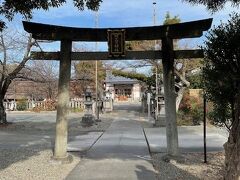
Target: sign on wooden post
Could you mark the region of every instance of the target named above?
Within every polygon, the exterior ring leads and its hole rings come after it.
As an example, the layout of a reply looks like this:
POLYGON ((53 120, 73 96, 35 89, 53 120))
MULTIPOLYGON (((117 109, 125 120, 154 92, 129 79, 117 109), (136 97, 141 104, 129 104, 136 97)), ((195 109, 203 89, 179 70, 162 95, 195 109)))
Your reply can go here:
POLYGON ((108 37, 109 57, 117 58, 124 57, 125 55, 125 30, 123 29, 121 30, 108 30, 108 37))

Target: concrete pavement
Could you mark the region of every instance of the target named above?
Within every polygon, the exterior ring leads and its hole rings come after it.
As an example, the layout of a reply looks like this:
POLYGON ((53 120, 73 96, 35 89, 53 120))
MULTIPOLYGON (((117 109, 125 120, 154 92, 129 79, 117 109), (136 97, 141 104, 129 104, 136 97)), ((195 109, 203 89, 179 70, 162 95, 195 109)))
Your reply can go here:
POLYGON ((102 132, 88 132, 88 133, 69 138, 68 143, 67 151, 70 152, 84 152, 89 150, 101 136, 104 133, 102 132))
MULTIPOLYGON (((203 152, 203 146, 204 148, 203 139, 203 127, 201 126, 182 126, 178 128, 179 145, 181 153, 182 152, 203 152)), ((166 128, 162 127, 160 128, 146 128, 144 129, 149 146, 151 152, 154 153, 166 152, 167 147, 166 138, 166 128)), ((211 127, 210 129, 208 126, 207 131, 207 142, 207 151, 222 151, 223 149, 223 144, 227 141, 227 137, 220 133, 218 129, 218 128, 211 127)))
POLYGON ((52 145, 52 139, 50 136, 46 135, 30 134, 26 134, 19 132, 8 132, 0 131, 0 149, 3 148, 13 148, 24 147, 28 147, 38 145, 45 145, 47 144, 50 149, 52 145))
MULTIPOLYGON (((152 165, 148 147, 145 136, 146 135, 148 142, 150 146, 151 152, 166 152, 166 135, 165 128, 145 128, 145 135, 141 125, 142 121, 148 122, 145 117, 140 117, 139 110, 140 110, 140 106, 133 103, 131 104, 121 103, 114 107, 115 111, 114 112, 105 114, 106 118, 110 118, 114 120, 109 128, 103 135, 102 132, 78 133, 77 136, 69 136, 69 151, 87 151, 86 155, 70 174, 67 178, 71 180, 77 179, 84 180, 105 179, 103 180, 118 179, 151 179, 149 180, 155 179, 155 172, 152 165)), ((0 147, 12 147, 23 146, 25 147, 40 144, 48 144, 50 148, 55 133, 37 134, 26 134, 22 132, 0 132, 0 147)), ((203 150, 202 137, 202 126, 196 126, 192 127, 178 127, 180 148, 182 152, 198 152, 203 150)), ((46 128, 47 127, 54 124, 56 119, 54 112, 49 113, 31 113, 27 114, 17 113, 9 113, 8 116, 10 122, 15 122, 28 121, 33 122, 40 121, 39 125, 41 126, 45 123, 46 128)), ((222 144, 228 139, 215 128, 208 128, 207 139, 208 151, 218 151, 223 149, 222 144)), ((74 114, 70 115, 70 120, 79 120, 79 114, 74 114)), ((42 126, 40 129, 44 129, 42 126)), ((47 132, 45 129, 43 132, 47 132)))
POLYGON ((128 105, 124 104, 114 108, 117 110, 113 114, 115 113, 117 119, 114 120, 112 124, 109 128, 96 143, 87 153, 83 160, 81 161, 69 175, 67 178, 69 180, 74 180, 78 179, 85 180, 92 180, 96 179, 109 180, 116 180, 121 179, 134 180, 138 179, 147 180, 155 180, 155 172, 152 164, 151 159, 145 137, 141 126, 139 122, 139 118, 138 107, 133 105, 128 105))
MULTIPOLYGON (((34 122, 44 122, 55 123, 56 121, 56 111, 48 111, 37 113, 33 112, 17 111, 8 111, 7 114, 7 118, 8 122, 21 122, 25 121, 34 122)), ((77 118, 81 119, 79 118, 84 114, 82 113, 69 113, 68 116, 69 119, 71 120, 77 118)))
MULTIPOLYGON (((8 122, 18 123, 16 127, 12 128, 12 130, 3 129, 0 132, 0 148, 9 148, 26 147, 34 145, 48 144, 49 148, 52 148, 54 144, 55 133, 56 113, 55 111, 38 113, 32 112, 18 112, 14 111, 12 112, 8 112, 7 117, 8 122)), ((78 128, 81 117, 84 113, 70 113, 68 116, 69 124, 72 128, 69 133, 68 140, 68 151, 87 151, 96 141, 102 134, 102 131, 96 132, 88 132, 80 131, 85 128, 79 129, 78 128)))

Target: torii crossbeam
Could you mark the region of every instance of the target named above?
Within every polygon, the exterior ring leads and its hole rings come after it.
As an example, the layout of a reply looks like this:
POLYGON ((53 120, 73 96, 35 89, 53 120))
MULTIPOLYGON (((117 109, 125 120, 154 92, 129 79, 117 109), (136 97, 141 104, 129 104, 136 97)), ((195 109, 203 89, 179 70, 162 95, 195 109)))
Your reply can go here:
POLYGON ((203 35, 203 31, 207 31, 211 27, 212 19, 206 19, 202 20, 169 25, 145 27, 115 28, 83 28, 67 27, 28 22, 23 22, 24 29, 28 32, 32 33, 32 37, 38 40, 42 40, 61 41, 60 52, 32 52, 32 59, 39 60, 60 60, 60 68, 59 79, 57 112, 55 146, 53 159, 63 162, 69 161, 69 157, 67 153, 67 114, 69 99, 69 88, 71 64, 71 60, 114 60, 110 58, 108 52, 72 52, 72 41, 103 42, 108 40, 108 31, 123 29, 125 32, 125 40, 128 41, 155 40, 162 40, 162 51, 127 51, 124 57, 114 58, 117 59, 127 60, 134 59, 162 59, 163 67, 164 93, 165 99, 166 121, 167 151, 168 155, 173 156, 179 156, 178 137, 176 118, 176 96, 174 82, 174 59, 193 58, 203 58, 203 53, 200 49, 192 50, 174 50, 173 45, 173 39, 194 38, 200 37, 203 35))

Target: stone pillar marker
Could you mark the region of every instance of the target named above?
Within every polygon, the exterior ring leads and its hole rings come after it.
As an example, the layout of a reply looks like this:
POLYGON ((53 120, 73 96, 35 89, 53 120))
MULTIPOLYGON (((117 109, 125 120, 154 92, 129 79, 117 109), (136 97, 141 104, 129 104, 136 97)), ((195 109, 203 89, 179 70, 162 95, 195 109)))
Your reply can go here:
POLYGON ((61 40, 60 63, 59 77, 58 94, 57 112, 56 125, 56 130, 55 143, 54 154, 51 160, 55 160, 60 162, 61 163, 70 163, 72 159, 72 157, 67 154, 67 149, 68 127, 68 121, 67 116, 69 108, 69 87, 71 72, 71 61, 72 41, 70 40, 61 40))
POLYGON ((178 133, 176 119, 176 95, 175 91, 174 70, 174 57, 173 44, 173 40, 168 37, 166 37, 162 39, 162 49, 163 57, 162 61, 163 65, 163 74, 164 94, 165 105, 166 119, 166 127, 167 147, 167 154, 171 156, 175 157, 179 156, 178 137, 178 133))

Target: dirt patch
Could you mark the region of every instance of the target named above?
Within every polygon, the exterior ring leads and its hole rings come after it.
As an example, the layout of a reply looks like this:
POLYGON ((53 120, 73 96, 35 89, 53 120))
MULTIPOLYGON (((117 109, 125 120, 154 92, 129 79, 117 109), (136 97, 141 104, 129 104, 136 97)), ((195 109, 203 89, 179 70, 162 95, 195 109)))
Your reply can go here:
POLYGON ((5 124, 0 124, 0 130, 2 128, 6 128, 12 125, 14 123, 11 122, 9 122, 5 124))
POLYGON ((192 153, 182 154, 183 158, 185 159, 185 163, 178 163, 175 161, 166 162, 162 161, 162 156, 165 154, 159 153, 160 154, 155 154, 152 156, 154 168, 156 169, 157 173, 157 179, 162 180, 168 180, 166 179, 173 180, 198 180, 202 179, 207 180, 221 180, 223 179, 224 169, 224 152, 217 152, 213 153, 208 153, 208 163, 205 164, 203 160, 203 153, 192 153))

